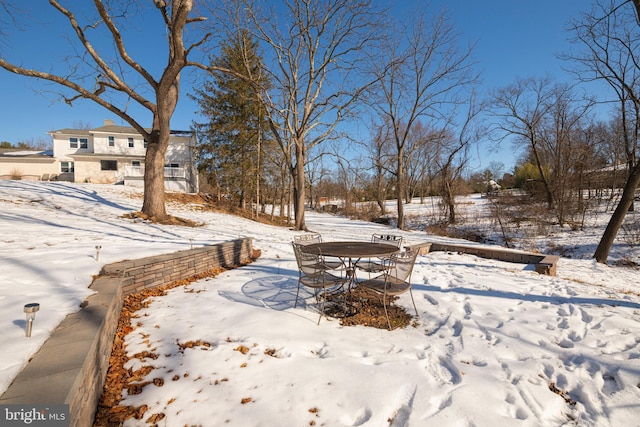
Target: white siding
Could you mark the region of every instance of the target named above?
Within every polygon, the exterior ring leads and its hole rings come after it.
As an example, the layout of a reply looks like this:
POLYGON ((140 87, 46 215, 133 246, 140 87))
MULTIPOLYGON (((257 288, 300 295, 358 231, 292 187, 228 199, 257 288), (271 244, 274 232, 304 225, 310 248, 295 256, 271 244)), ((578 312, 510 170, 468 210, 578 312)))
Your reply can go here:
POLYGON ((100 133, 96 132, 93 136, 94 140, 94 153, 99 154, 129 155, 134 156, 144 156, 146 151, 144 144, 144 139, 139 135, 134 134, 100 133), (109 136, 114 136, 114 147, 109 146, 109 136), (133 138, 134 144, 133 148, 129 148, 129 138, 133 138))
POLYGON ((0 159, 0 176, 14 177, 31 176, 36 176, 41 177, 46 174, 50 175, 57 175, 59 172, 59 165, 53 161, 43 162, 45 161, 34 161, 26 159, 17 158, 10 158, 4 157, 0 159))
POLYGON ((78 154, 88 154, 94 152, 93 139, 87 130, 87 134, 83 135, 63 133, 57 133, 53 134, 53 152, 56 159, 63 161, 72 161, 71 155, 78 154), (72 148, 70 145, 70 138, 87 139, 87 148, 80 148, 80 141, 78 141, 78 148, 72 148))

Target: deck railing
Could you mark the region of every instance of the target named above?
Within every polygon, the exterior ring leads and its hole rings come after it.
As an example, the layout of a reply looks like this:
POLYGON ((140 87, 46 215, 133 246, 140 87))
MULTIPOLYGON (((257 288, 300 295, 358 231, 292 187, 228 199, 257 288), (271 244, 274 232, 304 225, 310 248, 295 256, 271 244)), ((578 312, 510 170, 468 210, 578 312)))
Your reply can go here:
MULTIPOLYGON (((164 167, 164 178, 185 178, 187 177, 185 168, 176 168, 164 167)), ((144 166, 125 166, 124 171, 124 177, 144 177, 144 166)))

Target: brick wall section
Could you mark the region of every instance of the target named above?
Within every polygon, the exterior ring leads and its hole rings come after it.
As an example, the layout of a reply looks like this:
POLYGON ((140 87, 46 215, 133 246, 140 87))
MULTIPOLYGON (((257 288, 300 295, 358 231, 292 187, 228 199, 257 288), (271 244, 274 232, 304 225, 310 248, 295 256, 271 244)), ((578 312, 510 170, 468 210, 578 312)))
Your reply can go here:
POLYGON ((249 260, 252 248, 252 239, 240 239, 221 243, 217 245, 181 251, 169 254, 121 262, 104 266, 102 274, 114 276, 123 276, 122 284, 124 295, 140 292, 145 289, 152 288, 201 273, 219 267, 231 268, 249 260))
POLYGON ((557 269, 558 256, 538 254, 496 247, 486 247, 470 245, 454 244, 448 244, 436 242, 427 242, 411 246, 420 251, 420 254, 426 254, 432 251, 446 251, 457 252, 475 255, 482 258, 495 259, 508 262, 530 264, 534 266, 536 272, 540 274, 555 276, 557 269))
POLYGON ((247 238, 189 250, 106 265, 90 287, 97 292, 85 301, 81 310, 66 317, 28 364, 18 375, 8 389, 0 398, 0 404, 69 404, 70 426, 85 427, 92 425, 100 396, 104 385, 114 338, 123 304, 123 296, 142 290, 168 284, 174 281, 191 277, 219 267, 233 267, 251 261, 253 239, 247 238))

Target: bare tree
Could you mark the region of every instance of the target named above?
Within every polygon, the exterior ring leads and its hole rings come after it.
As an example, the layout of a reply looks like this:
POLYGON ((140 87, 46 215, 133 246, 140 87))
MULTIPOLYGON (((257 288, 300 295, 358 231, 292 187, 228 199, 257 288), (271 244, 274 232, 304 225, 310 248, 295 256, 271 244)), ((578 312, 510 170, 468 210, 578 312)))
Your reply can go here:
POLYGON ((585 141, 581 136, 581 131, 587 128, 588 115, 594 104, 594 99, 578 96, 568 84, 560 84, 553 87, 550 99, 551 105, 546 118, 541 137, 542 144, 541 149, 545 164, 551 172, 552 179, 551 186, 554 203, 554 212, 560 225, 565 224, 568 214, 574 214, 581 200, 579 189, 575 186, 581 167, 585 165, 582 160, 590 149, 586 146, 585 141))
POLYGON ((421 120, 417 120, 407 141, 406 158, 406 177, 407 184, 405 200, 409 204, 419 190, 421 198, 421 204, 424 200, 424 194, 431 178, 434 176, 434 168, 435 162, 440 153, 441 131, 437 129, 433 129, 426 125, 421 120))
POLYGON ((389 147, 390 142, 389 135, 389 127, 384 125, 377 125, 373 122, 371 125, 372 136, 370 142, 365 145, 370 163, 372 168, 372 189, 373 196, 380 210, 382 216, 386 215, 386 201, 390 184, 389 173, 391 169, 389 163, 389 156, 390 152, 389 147))
MULTIPOLYGON (((59 98, 71 106, 82 100, 91 100, 119 117, 136 129, 147 142, 145 162, 143 213, 155 220, 162 221, 166 218, 164 199, 164 164, 171 131, 170 122, 179 99, 181 74, 186 67, 206 67, 190 60, 190 54, 207 40, 210 35, 195 30, 191 34, 203 35, 188 46, 184 36, 185 31, 189 26, 205 20, 193 12, 194 0, 154 0, 157 24, 162 26, 167 39, 148 42, 165 44, 167 48, 167 63, 158 77, 130 55, 123 30, 139 16, 151 16, 148 3, 124 1, 118 2, 94 0, 91 7, 86 3, 74 3, 75 10, 66 7, 60 0, 49 0, 53 12, 58 14, 67 24, 70 56, 58 71, 33 69, 23 65, 23 60, 8 61, 5 56, 0 59, 0 67, 13 73, 54 83, 60 88, 59 98), (130 103, 135 103, 152 114, 151 127, 129 113, 130 103), (112 39, 112 44, 104 43, 105 34, 112 39)), ((135 36, 142 37, 158 32, 146 31, 135 36)))
POLYGON ((361 175, 364 170, 359 159, 348 159, 336 153, 332 156, 336 159, 337 172, 336 177, 343 190, 344 205, 345 213, 349 214, 354 211, 354 203, 358 203, 358 190, 362 188, 362 177, 361 175))
POLYGON ((374 42, 379 26, 375 21, 379 16, 370 0, 322 0, 318 1, 284 0, 278 7, 266 8, 274 5, 270 2, 251 0, 236 0, 234 9, 229 11, 229 16, 239 28, 247 28, 265 49, 266 66, 263 71, 269 75, 274 90, 262 91, 263 101, 270 114, 270 128, 281 147, 293 180, 295 228, 301 230, 306 229, 304 210, 306 197, 305 188, 305 168, 308 150, 334 137, 336 128, 355 104, 364 85, 360 73, 360 56, 374 42))
POLYGON ((457 35, 447 14, 443 12, 431 20, 422 12, 409 21, 409 28, 398 29, 389 25, 389 45, 372 60, 371 67, 377 75, 377 83, 373 87, 371 95, 371 106, 376 111, 381 123, 390 126, 390 137, 393 142, 394 156, 393 174, 395 178, 398 216, 397 226, 401 229, 405 228, 404 209, 403 203, 406 193, 406 160, 409 137, 417 121, 422 120, 433 122, 449 121, 452 110, 459 101, 458 95, 474 81, 474 77, 471 73, 471 48, 460 52, 457 46, 457 35))
POLYGON ((486 170, 486 179, 492 179, 496 181, 502 178, 504 172, 505 166, 503 162, 497 161, 490 161, 487 169, 486 170))
POLYGON ((440 193, 449 225, 457 222, 455 199, 459 192, 456 187, 457 183, 461 181, 463 171, 468 161, 468 153, 472 145, 478 141, 485 132, 484 127, 478 125, 477 119, 482 109, 481 105, 477 103, 474 94, 470 98, 466 116, 456 135, 445 129, 437 140, 440 146, 438 150, 439 156, 435 159, 439 169, 438 174, 441 186, 440 193))
POLYGON ((0 17, 0 47, 2 47, 2 39, 5 35, 4 31, 4 27, 10 23, 16 24, 16 18, 14 15, 16 12, 14 5, 9 4, 6 0, 0 0, 0 11, 4 12, 0 17))
POLYGON ((575 89, 567 84, 554 83, 549 77, 539 78, 517 79, 516 82, 496 92, 493 99, 493 114, 500 119, 497 126, 503 137, 515 136, 515 143, 524 145, 528 157, 537 169, 544 192, 548 211, 554 214, 559 224, 564 224, 567 219, 567 214, 579 204, 580 198, 575 185, 575 178, 581 164, 580 159, 586 154, 580 132, 586 126, 588 115, 594 104, 594 100, 576 93, 575 89))
POLYGON ((542 149, 543 142, 541 136, 547 114, 552 107, 550 100, 552 93, 552 83, 550 77, 538 78, 517 78, 515 82, 503 88, 498 89, 493 95, 492 104, 493 115, 499 119, 496 125, 502 139, 511 136, 516 138, 516 143, 525 144, 533 159, 540 175, 541 181, 545 191, 547 205, 549 209, 553 208, 554 202, 549 173, 544 164, 542 149))
POLYGON ((574 22, 572 29, 575 35, 575 41, 585 49, 577 54, 566 55, 566 59, 575 61, 582 71, 581 78, 587 80, 586 76, 593 76, 593 80, 605 81, 615 94, 622 115, 623 133, 626 143, 626 151, 628 167, 628 174, 620 200, 609 221, 594 254, 594 258, 601 263, 606 263, 613 243, 628 211, 632 207, 636 189, 640 183, 640 162, 638 154, 638 145, 640 108, 640 29, 638 12, 640 5, 638 0, 618 2, 611 0, 598 0, 591 12, 583 15, 579 21, 574 22))
POLYGON ((318 207, 320 194, 317 190, 326 174, 322 160, 322 157, 317 157, 312 161, 308 161, 306 167, 307 185, 310 204, 310 209, 315 209, 318 207))
POLYGON ((317 146, 311 150, 307 154, 306 170, 307 192, 311 208, 319 208, 320 197, 326 197, 327 195, 322 192, 325 183, 328 177, 334 175, 334 170, 328 169, 325 163, 326 158, 336 156, 336 154, 318 149, 321 147, 317 146))

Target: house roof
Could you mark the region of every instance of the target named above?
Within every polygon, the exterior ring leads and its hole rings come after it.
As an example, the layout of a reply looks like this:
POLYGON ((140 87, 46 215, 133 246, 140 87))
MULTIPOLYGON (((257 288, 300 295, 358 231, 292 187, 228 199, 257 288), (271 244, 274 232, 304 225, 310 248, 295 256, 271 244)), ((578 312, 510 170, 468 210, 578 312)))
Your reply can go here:
POLYGON ((48 134, 53 135, 54 133, 57 134, 73 135, 84 136, 89 136, 91 132, 90 130, 82 129, 64 128, 66 129, 53 130, 48 132, 48 134))
MULTIPOLYGON (((94 133, 123 134, 128 134, 139 135, 139 132, 134 128, 130 126, 122 126, 111 124, 107 124, 102 126, 91 129, 78 129, 66 128, 57 130, 53 130, 48 132, 50 135, 57 134, 69 135, 88 136, 94 133)), ((192 133, 191 131, 179 130, 171 130, 170 134, 179 137, 190 137, 192 133)), ((150 128, 145 128, 145 130, 150 131, 150 128)))
POLYGON ((0 162, 5 163, 12 163, 16 162, 25 163, 41 163, 54 162, 53 152, 50 150, 41 151, 23 150, 0 150, 0 162))
MULTIPOLYGON (((104 125, 90 130, 93 132, 108 133, 131 134, 140 134, 135 128, 128 126, 108 125, 104 125)), ((145 128, 146 131, 151 129, 145 128)))
POLYGON ((0 150, 0 157, 9 157, 14 158, 19 157, 23 158, 26 157, 35 158, 52 157, 54 153, 50 150, 6 150, 2 149, 4 150, 0 150))
MULTIPOLYGON (((139 134, 135 128, 126 126, 111 125, 106 125, 92 129, 91 132, 112 133, 130 133, 139 134)), ((180 136, 189 137, 192 133, 191 131, 179 130, 171 130, 170 133, 175 136, 180 136)), ((151 131, 151 128, 145 128, 146 131, 151 131)))

